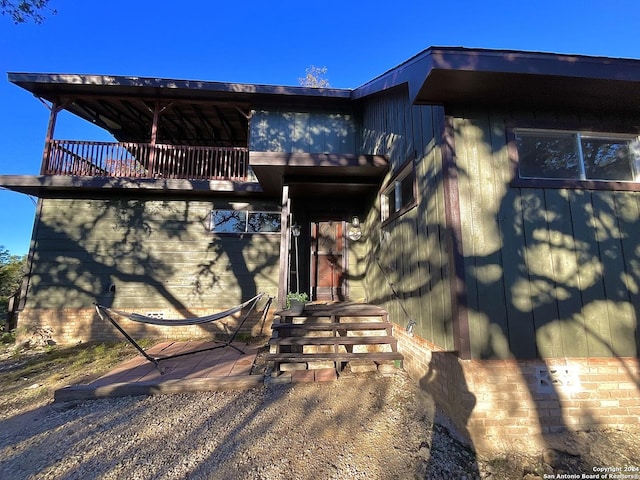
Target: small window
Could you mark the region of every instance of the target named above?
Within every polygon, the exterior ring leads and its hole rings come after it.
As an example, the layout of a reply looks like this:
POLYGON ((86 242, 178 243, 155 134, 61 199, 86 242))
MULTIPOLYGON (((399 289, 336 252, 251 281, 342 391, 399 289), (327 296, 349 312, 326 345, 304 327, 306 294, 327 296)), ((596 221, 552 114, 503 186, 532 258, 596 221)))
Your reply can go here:
POLYGON ((280 232, 281 224, 281 212, 261 211, 231 210, 213 210, 211 216, 211 231, 217 233, 275 233, 280 232))
POLYGON ((390 183, 386 186, 381 195, 381 218, 382 222, 392 219, 401 215, 411 208, 416 205, 416 192, 414 162, 410 161, 390 183))
POLYGON ((250 212, 248 216, 247 227, 247 232, 258 233, 274 233, 280 231, 281 219, 281 214, 278 212, 250 212))
POLYGON ((640 143, 636 135, 601 133, 528 129, 515 129, 515 136, 518 154, 518 172, 520 178, 535 179, 563 179, 613 181, 638 181, 640 177, 640 143))

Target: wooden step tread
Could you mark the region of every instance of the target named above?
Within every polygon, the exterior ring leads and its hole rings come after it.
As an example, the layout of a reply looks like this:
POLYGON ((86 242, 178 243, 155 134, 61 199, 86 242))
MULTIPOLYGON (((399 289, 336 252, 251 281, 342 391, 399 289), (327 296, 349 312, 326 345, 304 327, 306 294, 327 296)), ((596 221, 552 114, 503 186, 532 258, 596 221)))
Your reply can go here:
POLYGON ((367 345, 384 344, 397 345, 397 340, 392 336, 375 336, 347 336, 325 337, 285 337, 271 338, 269 343, 273 345, 336 345, 367 345))
POLYGON ((342 352, 340 353, 310 353, 306 354, 300 353, 285 353, 267 354, 265 358, 268 361, 276 361, 281 363, 288 362, 294 363, 296 362, 319 361, 340 361, 363 360, 376 361, 399 360, 403 360, 403 355, 398 352, 379 352, 357 353, 342 352))
POLYGON ((379 330, 390 329, 392 328, 392 324, 388 322, 347 322, 341 323, 334 322, 330 323, 274 323, 271 328, 275 330, 284 329, 302 329, 312 331, 352 330, 379 330))
POLYGON ((285 316, 308 316, 319 317, 342 316, 351 316, 355 317, 362 316, 374 316, 385 317, 388 313, 382 308, 374 305, 360 304, 325 305, 319 304, 306 304, 303 313, 299 315, 289 315, 287 310, 276 312, 280 315, 285 316))

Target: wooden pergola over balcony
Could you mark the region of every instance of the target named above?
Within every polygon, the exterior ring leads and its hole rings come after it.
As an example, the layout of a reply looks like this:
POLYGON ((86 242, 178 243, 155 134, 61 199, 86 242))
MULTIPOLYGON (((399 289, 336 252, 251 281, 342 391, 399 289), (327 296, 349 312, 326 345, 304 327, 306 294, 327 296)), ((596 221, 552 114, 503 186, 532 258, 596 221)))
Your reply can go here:
POLYGON ((267 195, 249 163, 249 127, 252 111, 287 108, 294 112, 317 108, 347 113, 352 111, 351 90, 278 86, 107 75, 19 73, 8 73, 9 81, 33 94, 51 111, 39 174, 0 176, 0 186, 42 197, 83 192, 99 195, 111 190, 134 189, 141 194, 199 195, 204 192, 228 192, 237 195, 267 195), (54 135, 58 114, 63 110, 100 128, 112 135, 114 141, 85 141, 81 139, 59 140, 54 135))
POLYGON ((166 179, 243 182, 251 181, 248 146, 248 131, 251 112, 250 96, 255 92, 249 86, 146 78, 85 75, 31 74, 9 74, 10 81, 34 93, 51 110, 40 174, 44 176, 114 178, 142 180, 155 180, 166 179), (81 118, 109 132, 114 138, 113 142, 56 139, 54 135, 58 116, 63 110, 81 118))
POLYGON ((140 98, 110 98, 108 102, 104 97, 80 96, 63 100, 55 98, 50 107, 51 112, 40 175, 66 176, 119 177, 137 179, 164 179, 248 181, 247 115, 243 110, 234 106, 223 111, 222 107, 213 102, 203 102, 196 99, 163 101, 140 98), (100 124, 116 137, 117 142, 104 142, 54 139, 54 131, 58 114, 63 108, 100 124))
POLYGON ((110 177, 121 177, 143 179, 224 180, 243 182, 249 179, 249 148, 234 147, 189 146, 127 142, 118 143, 112 142, 72 141, 66 140, 47 140, 41 175, 48 175, 110 177))

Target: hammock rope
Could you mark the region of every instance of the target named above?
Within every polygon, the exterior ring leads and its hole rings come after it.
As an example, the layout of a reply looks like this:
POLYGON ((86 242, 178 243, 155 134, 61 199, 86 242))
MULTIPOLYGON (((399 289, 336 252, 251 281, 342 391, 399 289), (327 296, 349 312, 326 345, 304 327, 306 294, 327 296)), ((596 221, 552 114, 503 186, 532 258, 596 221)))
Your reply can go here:
MULTIPOLYGON (((164 375, 164 371, 160 366, 161 361, 227 347, 233 348, 241 354, 245 352, 231 343, 232 342, 259 301, 265 294, 260 292, 258 295, 239 305, 218 313, 206 316, 187 319, 158 319, 134 313, 129 313, 107 307, 94 303, 98 316, 104 321, 109 321, 137 350, 164 375), (240 311, 250 305, 250 307, 236 327, 234 331, 226 341, 213 341, 220 345, 172 355, 159 357, 153 357, 138 344, 110 314, 113 313, 134 322, 164 326, 177 326, 198 325, 223 319, 240 311)), ((265 317, 274 298, 269 296, 261 317, 265 317)))

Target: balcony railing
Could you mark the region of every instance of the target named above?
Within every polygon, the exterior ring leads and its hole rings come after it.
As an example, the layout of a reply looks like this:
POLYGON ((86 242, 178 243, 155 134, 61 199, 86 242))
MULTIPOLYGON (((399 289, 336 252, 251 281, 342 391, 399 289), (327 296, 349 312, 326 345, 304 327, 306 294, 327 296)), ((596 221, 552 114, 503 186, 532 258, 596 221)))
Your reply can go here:
POLYGON ((250 174, 248 149, 240 147, 217 147, 170 145, 162 144, 97 142, 89 141, 53 140, 48 143, 43 173, 47 175, 72 175, 106 177, 151 178, 155 179, 162 178, 198 180, 212 180, 247 181, 250 174))

